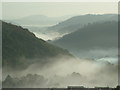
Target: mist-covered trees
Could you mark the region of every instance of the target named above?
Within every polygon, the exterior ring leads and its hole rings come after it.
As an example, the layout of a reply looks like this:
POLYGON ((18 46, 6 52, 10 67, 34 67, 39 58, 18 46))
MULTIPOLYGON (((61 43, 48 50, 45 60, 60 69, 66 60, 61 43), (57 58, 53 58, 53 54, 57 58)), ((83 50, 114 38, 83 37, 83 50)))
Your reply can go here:
POLYGON ((47 84, 47 79, 45 79, 42 75, 32 74, 27 74, 27 75, 22 77, 16 78, 11 77, 9 74, 3 82, 3 88, 20 88, 18 87, 26 88, 24 87, 28 88, 31 87, 29 88, 34 87, 32 88, 37 87, 45 87, 43 86, 47 84))

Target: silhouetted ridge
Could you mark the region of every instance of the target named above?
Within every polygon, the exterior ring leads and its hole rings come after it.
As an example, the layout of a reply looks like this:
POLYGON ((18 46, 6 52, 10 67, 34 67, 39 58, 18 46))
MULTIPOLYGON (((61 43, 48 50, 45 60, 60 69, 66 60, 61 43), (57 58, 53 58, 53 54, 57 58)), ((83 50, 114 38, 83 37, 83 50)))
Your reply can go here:
POLYGON ((59 24, 53 26, 48 28, 50 32, 51 31, 56 31, 63 34, 66 33, 70 33, 78 30, 79 29, 84 27, 84 25, 86 25, 90 23, 102 22, 111 21, 117 21, 118 19, 117 18, 117 14, 105 14, 101 15, 97 14, 99 15, 91 14, 85 14, 87 15, 83 15, 75 16, 64 21, 59 23, 59 24))

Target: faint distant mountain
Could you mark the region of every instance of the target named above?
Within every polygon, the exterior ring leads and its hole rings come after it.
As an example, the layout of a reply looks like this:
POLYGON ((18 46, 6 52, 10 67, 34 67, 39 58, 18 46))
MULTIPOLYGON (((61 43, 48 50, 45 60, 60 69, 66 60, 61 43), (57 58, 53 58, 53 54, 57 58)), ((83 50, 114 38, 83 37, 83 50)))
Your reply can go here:
POLYGON ((57 24, 57 23, 67 19, 72 16, 68 16, 54 17, 49 17, 42 15, 32 15, 30 16, 24 17, 19 19, 7 20, 5 21, 10 22, 11 22, 15 24, 22 25, 26 26, 24 25, 33 26, 33 25, 40 26, 40 25, 43 26, 41 25, 46 26, 57 24))
POLYGON ((22 26, 17 26, 9 23, 3 22, 2 23, 2 56, 3 62, 2 62, 3 67, 8 67, 8 68, 10 67, 14 69, 22 69, 26 68, 30 65, 37 62, 38 64, 38 62, 43 63, 48 63, 47 58, 51 58, 61 55, 70 56, 70 57, 72 56, 68 51, 58 47, 52 45, 48 43, 41 39, 39 39, 32 33, 28 31, 29 30, 21 27, 22 26))
MULTIPOLYGON (((89 25, 85 26, 82 28, 72 33, 66 35, 59 39, 52 42, 53 43, 56 45, 61 47, 67 49, 75 55, 76 53, 79 57, 80 55, 80 54, 82 55, 83 54, 87 56, 88 55, 83 52, 87 51, 85 52, 91 52, 92 54, 92 50, 97 49, 95 50, 99 50, 102 55, 101 51, 102 53, 101 49, 102 50, 117 48, 118 42, 118 23, 116 21, 112 21, 110 22, 102 22, 91 24, 87 24, 89 25), (81 53, 82 52, 82 54, 81 53)), ((93 52, 95 53, 95 52, 97 53, 98 51, 93 52)), ((95 54, 93 54, 94 55, 95 57, 95 54)))
POLYGON ((118 20, 117 15, 118 14, 106 14, 100 15, 89 14, 85 15, 75 16, 64 21, 59 23, 59 24, 53 26, 48 28, 48 32, 59 32, 61 34, 70 33, 75 31, 81 28, 90 23, 100 22, 107 21, 117 21, 118 20))

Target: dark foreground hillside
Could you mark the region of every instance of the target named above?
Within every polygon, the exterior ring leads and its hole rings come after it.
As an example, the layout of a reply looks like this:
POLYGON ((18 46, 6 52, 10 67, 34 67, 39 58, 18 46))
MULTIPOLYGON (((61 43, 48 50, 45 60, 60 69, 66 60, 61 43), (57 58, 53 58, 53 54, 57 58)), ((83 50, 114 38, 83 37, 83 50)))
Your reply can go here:
POLYGON ((9 23, 3 22, 2 23, 2 47, 3 63, 3 67, 9 67, 17 69, 23 69, 27 67, 32 63, 39 62, 43 63, 48 62, 44 59, 47 58, 54 57, 60 55, 72 56, 68 51, 52 45, 48 43, 43 40, 38 38, 32 33, 28 31, 29 30, 21 27, 22 26, 17 26, 9 23), (35 59, 37 58, 40 59, 36 61, 33 59, 35 59))

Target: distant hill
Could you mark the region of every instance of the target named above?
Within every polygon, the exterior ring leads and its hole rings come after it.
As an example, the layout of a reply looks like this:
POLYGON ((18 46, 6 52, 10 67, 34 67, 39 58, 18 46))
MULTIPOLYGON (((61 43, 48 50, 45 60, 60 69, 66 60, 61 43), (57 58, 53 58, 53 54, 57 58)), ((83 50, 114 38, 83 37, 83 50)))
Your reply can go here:
POLYGON ((109 14, 97 15, 91 14, 87 14, 85 15, 75 16, 64 21, 59 23, 60 24, 55 25, 51 27, 50 28, 49 26, 47 31, 52 33, 53 32, 59 32, 60 34, 64 34, 73 32, 81 28, 90 23, 100 22, 109 21, 117 21, 117 19, 118 19, 116 14, 109 14))
POLYGON ((28 31, 29 30, 21 27, 22 26, 17 26, 9 23, 3 22, 2 23, 2 54, 3 58, 2 63, 3 63, 3 67, 10 67, 16 69, 22 69, 26 68, 31 64, 35 63, 36 62, 47 63, 46 58, 55 57, 59 55, 64 55, 72 57, 70 56, 72 56, 68 51, 52 45, 48 43, 41 39, 39 39, 32 33, 28 31))
POLYGON ((48 26, 56 24, 59 22, 63 21, 69 18, 70 17, 72 16, 68 16, 54 17, 50 17, 42 15, 30 15, 32 16, 28 16, 21 18, 17 19, 7 20, 5 21, 9 22, 20 25, 25 26, 36 26, 40 27, 41 26, 48 26))
MULTIPOLYGON (((118 23, 114 21, 110 21, 112 22, 103 22, 102 24, 102 22, 91 24, 89 24, 78 30, 72 33, 66 35, 59 39, 52 42, 54 44, 63 48, 67 49, 75 55, 76 53, 79 57, 81 53, 87 56, 84 52, 89 52, 95 49, 98 49, 99 51, 108 49, 108 50, 110 49, 117 48, 118 42, 118 23), (102 50, 99 50, 100 49, 102 50)), ((98 52, 96 51, 95 51, 96 53, 98 52)))

